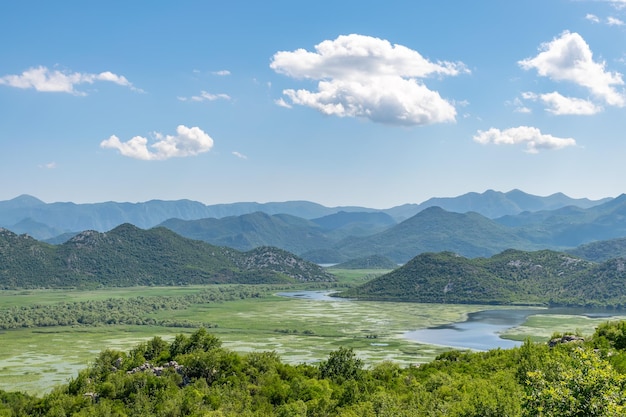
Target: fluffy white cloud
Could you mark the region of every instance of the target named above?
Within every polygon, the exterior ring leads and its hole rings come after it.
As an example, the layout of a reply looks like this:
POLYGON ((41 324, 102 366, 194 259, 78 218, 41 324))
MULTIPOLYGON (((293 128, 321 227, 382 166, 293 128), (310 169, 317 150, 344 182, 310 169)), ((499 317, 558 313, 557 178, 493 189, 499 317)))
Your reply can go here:
POLYGON ((77 95, 86 95, 86 93, 76 90, 75 87, 80 84, 92 84, 97 81, 111 82, 123 86, 128 87, 136 91, 141 91, 133 86, 126 78, 108 71, 97 74, 70 72, 65 72, 57 70, 51 70, 43 66, 35 68, 31 68, 18 75, 7 75, 0 78, 0 84, 23 89, 33 88, 38 91, 45 92, 62 92, 77 95))
MULTIPOLYGON (((455 121, 456 112, 454 105, 440 96, 438 92, 429 90, 420 79, 430 76, 452 76, 469 72, 463 64, 444 61, 432 62, 421 56, 418 52, 401 45, 392 45, 389 41, 362 35, 352 34, 338 37, 334 40, 326 40, 315 46, 315 53, 301 49, 293 51, 279 51, 273 57, 270 66, 276 72, 298 79, 318 80, 317 91, 287 89, 282 92, 294 104, 309 106, 326 114, 344 117, 364 117, 376 122, 405 125, 418 125, 455 121)), ((288 107, 288 103, 281 99, 276 104, 288 107)))
POLYGON ((601 106, 597 106, 596 104, 588 100, 578 98, 566 97, 557 92, 551 92, 553 93, 542 94, 538 97, 549 107, 546 110, 551 113, 558 115, 592 115, 600 112, 603 110, 601 106))
POLYGON ((228 70, 218 70, 220 71, 216 71, 212 72, 213 75, 224 76, 230 75, 232 73, 228 70))
POLYGON ((599 23, 600 21, 599 17, 593 14, 588 14, 584 17, 588 20, 594 23, 599 23))
POLYGON ((229 100, 232 98, 228 95, 223 93, 217 94, 212 94, 205 91, 201 91, 201 94, 196 96, 191 96, 190 98, 184 97, 177 97, 181 101, 193 101, 197 102, 208 101, 213 101, 221 99, 225 100, 229 100))
POLYGON ((166 135, 159 133, 154 134, 155 142, 148 147, 148 139, 140 136, 136 136, 125 142, 121 142, 117 136, 113 135, 108 139, 101 142, 100 145, 103 148, 116 149, 124 156, 144 160, 163 160, 175 157, 181 157, 194 156, 208 151, 212 148, 214 143, 211 137, 198 127, 193 127, 189 128, 183 125, 179 125, 176 130, 176 136, 166 135))
POLYGON ((592 115, 601 112, 603 108, 588 100, 578 98, 566 97, 555 91, 555 92, 543 94, 537 94, 530 92, 525 92, 521 94, 523 99, 535 101, 539 100, 548 106, 545 110, 556 115, 592 115))
POLYGON ((613 17, 608 17, 607 20, 607 24, 610 26, 620 26, 624 25, 624 22, 621 20, 617 18, 613 17))
POLYGON ((239 152, 235 151, 233 151, 232 154, 238 158, 243 159, 248 159, 247 156, 239 152))
POLYGON ((484 131, 479 130, 473 137, 474 141, 482 144, 511 145, 525 144, 527 153, 537 153, 543 149, 561 149, 570 146, 576 146, 576 141, 571 138, 559 138, 546 134, 542 134, 538 128, 526 126, 519 126, 519 127, 502 130, 494 128, 484 131))
POLYGON ((586 88, 595 96, 603 100, 609 105, 622 107, 626 104, 626 100, 623 94, 617 91, 614 86, 624 85, 621 74, 616 72, 609 72, 605 70, 605 62, 594 62, 592 52, 589 46, 579 34, 566 31, 552 41, 541 45, 541 52, 535 57, 519 61, 519 65, 525 70, 536 69, 540 76, 544 76, 556 81, 569 81, 586 88))

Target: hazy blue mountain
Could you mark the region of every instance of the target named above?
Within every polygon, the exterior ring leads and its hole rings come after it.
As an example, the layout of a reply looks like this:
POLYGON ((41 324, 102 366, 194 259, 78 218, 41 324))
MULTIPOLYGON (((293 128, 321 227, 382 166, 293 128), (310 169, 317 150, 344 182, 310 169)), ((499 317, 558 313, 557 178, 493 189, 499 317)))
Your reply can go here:
POLYGON ((388 270, 397 268, 399 264, 397 264, 388 258, 378 255, 372 255, 364 257, 350 260, 338 264, 333 266, 333 268, 344 269, 379 269, 388 270))
POLYGON ((256 213, 225 217, 220 219, 212 218, 192 220, 169 219, 159 225, 188 238, 204 241, 215 245, 232 247, 238 250, 249 250, 261 246, 274 246, 298 254, 314 249, 328 247, 334 243, 317 224, 305 219, 285 214, 270 215, 260 212, 256 213))
POLYGON ((397 223, 392 217, 385 213, 381 212, 352 212, 340 211, 340 212, 312 220, 311 221, 319 226, 324 230, 328 232, 335 238, 343 238, 349 236, 367 236, 387 229, 397 223))
POLYGON ((403 263, 420 253, 450 251, 469 257, 490 256, 509 248, 530 249, 538 248, 526 240, 521 238, 508 228, 497 223, 477 213, 453 213, 438 207, 431 207, 387 230, 371 236, 359 238, 354 237, 343 240, 335 246, 339 253, 348 259, 377 254, 387 257, 397 263, 403 263))
POLYGON ((578 199, 571 198, 561 193, 557 193, 546 197, 535 196, 516 189, 505 193, 492 190, 488 190, 482 193, 471 192, 456 197, 434 198, 429 199, 420 204, 408 204, 384 210, 388 214, 398 220, 406 219, 429 207, 437 206, 449 211, 460 213, 475 212, 489 218, 496 218, 508 215, 515 215, 527 211, 553 210, 567 206, 576 206, 582 208, 589 208, 610 201, 611 197, 595 201, 584 198, 578 199))
POLYGON ((626 258, 626 237, 621 238, 599 241, 589 243, 581 245, 573 249, 567 251, 567 252, 584 259, 597 262, 602 262, 616 258, 626 258))
MULTIPOLYGON (((262 212, 269 214, 287 214, 307 219, 317 218, 341 211, 353 211, 364 212, 377 210, 360 207, 339 207, 331 208, 307 201, 297 201, 274 203, 241 203, 209 205, 189 200, 163 201, 155 200, 139 203, 127 203, 109 202, 85 204, 77 204, 69 202, 45 203, 31 196, 23 195, 14 199, 0 202, 0 226, 13 230, 15 225, 28 218, 34 222, 46 225, 51 229, 58 229, 59 233, 76 232, 86 230, 106 231, 124 223, 130 223, 142 228, 151 228, 169 219, 194 220, 208 218, 220 218, 262 212)), ((37 229, 22 231, 40 239, 50 238, 46 233, 39 235, 37 229)))
POLYGON ((27 234, 32 236, 38 239, 44 241, 58 236, 63 233, 61 230, 54 228, 42 223, 35 221, 30 218, 24 218, 19 222, 11 226, 10 230, 18 234, 27 234))
MULTIPOLYGON (((595 201, 584 199, 573 199, 559 193, 546 197, 535 196, 516 190, 505 193, 490 190, 483 193, 468 193, 457 197, 443 198, 433 198, 421 204, 408 204, 384 210, 378 210, 360 207, 327 207, 307 201, 296 201, 277 203, 241 203, 210 205, 188 200, 167 201, 153 200, 141 203, 126 203, 108 202, 88 204, 62 203, 45 203, 31 196, 23 195, 9 201, 0 201, 0 226, 44 240, 52 239, 51 233, 56 233, 64 238, 67 233, 76 233, 82 230, 106 231, 124 223, 130 223, 142 228, 153 227, 169 219, 194 220, 213 218, 218 219, 262 212, 269 215, 285 214, 316 222, 322 229, 326 229, 327 237, 332 240, 369 235, 381 231, 399 221, 403 221, 430 207, 439 206, 447 211, 461 213, 475 212, 489 218, 497 217, 500 224, 514 227, 529 226, 519 232, 522 237, 529 240, 557 246, 573 246, 593 240, 617 237, 621 229, 611 229, 612 216, 619 215, 618 211, 610 211, 611 203, 619 205, 621 198, 595 201), (577 214, 595 221, 590 227, 599 228, 596 233, 583 227, 568 229, 558 222, 558 218, 577 214), (563 236, 542 233, 541 229, 533 226, 548 218, 560 226, 563 236), (605 207, 607 219, 601 219, 601 214, 589 210, 605 207), (569 236, 579 234, 578 240, 569 236)), ((266 241, 267 237, 250 238, 244 234, 229 244, 242 248, 249 246, 253 247, 266 241)), ((301 250, 314 250, 313 244, 306 243, 301 250)), ((576 219, 575 224, 585 223, 576 219)))
POLYGON ((514 216, 505 216, 495 220, 499 223, 516 230, 519 235, 536 243, 548 246, 572 248, 589 242, 619 238, 626 236, 626 193, 618 197, 602 204, 585 209, 570 206, 551 211, 527 212, 514 216))

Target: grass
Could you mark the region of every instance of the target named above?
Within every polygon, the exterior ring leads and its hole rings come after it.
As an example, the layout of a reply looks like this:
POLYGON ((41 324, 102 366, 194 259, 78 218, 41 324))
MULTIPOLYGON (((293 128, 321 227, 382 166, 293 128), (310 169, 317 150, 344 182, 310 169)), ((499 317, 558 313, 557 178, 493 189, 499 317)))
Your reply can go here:
MULTIPOLYGON (((416 343, 403 337, 404 332, 464 320, 468 313, 497 307, 492 306, 427 304, 335 300, 323 301, 296 299, 269 295, 262 297, 218 303, 197 304, 183 310, 158 311, 149 316, 171 320, 186 320, 216 324, 216 328, 208 329, 222 339, 224 347, 241 352, 275 350, 284 361, 291 363, 315 362, 327 358, 330 352, 342 346, 352 347, 368 365, 388 359, 405 365, 429 361, 449 348, 416 343)), ((93 327, 59 327, 9 330, 0 333, 0 390, 40 393, 48 391, 55 385, 66 382, 95 359, 99 352, 107 348, 127 350, 138 343, 159 336, 170 341, 177 333, 190 333, 196 329, 118 325, 93 327)), ((205 286, 184 287, 155 287, 115 288, 87 291, 0 291, 0 308, 18 305, 45 304, 123 297, 182 295, 201 291, 205 286)), ((577 316, 536 315, 522 325, 508 331, 504 337, 523 341, 526 337, 547 340, 555 330, 562 332, 572 329, 590 335, 596 326, 608 319, 593 319, 577 316)), ((371 278, 382 271, 362 271, 337 272, 341 285, 349 286, 371 278)))
MULTIPOLYGON (((530 317, 522 325, 509 330, 501 336, 514 340, 518 340, 522 341, 529 337, 532 341, 547 340, 556 330, 560 333, 569 333, 585 335, 591 335, 599 325, 608 321, 608 317, 590 317, 575 315, 539 314, 530 317)), ((616 320, 626 320, 626 315, 616 316, 610 318, 611 321, 616 320)))

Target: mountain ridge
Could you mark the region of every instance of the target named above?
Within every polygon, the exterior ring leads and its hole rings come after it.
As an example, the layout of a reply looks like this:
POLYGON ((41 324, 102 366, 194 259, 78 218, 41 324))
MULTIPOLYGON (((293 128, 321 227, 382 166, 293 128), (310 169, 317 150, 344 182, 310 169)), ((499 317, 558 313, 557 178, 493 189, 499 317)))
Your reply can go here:
MULTIPOLYGON (((24 194, 10 200, 0 201, 0 227, 10 228, 27 218, 63 233, 87 230, 107 231, 123 223, 132 223, 141 228, 151 228, 169 219, 194 220, 205 218, 219 218, 247 214, 260 211, 270 215, 277 214, 288 214, 310 220, 342 212, 380 212, 389 215, 397 222, 404 221, 426 208, 437 205, 449 211, 462 212, 475 211, 491 218, 518 213, 528 210, 554 208, 555 204, 568 205, 576 205, 586 208, 607 202, 610 198, 595 200, 570 198, 561 194, 556 194, 546 197, 536 196, 515 190, 504 193, 498 191, 488 190, 482 193, 467 193, 456 197, 432 198, 419 204, 406 204, 386 209, 377 209, 355 206, 326 207, 317 203, 303 200, 261 203, 252 202, 206 205, 196 201, 185 199, 169 201, 155 199, 139 203, 117 202, 83 203, 62 202, 46 203, 32 196, 24 194), (556 195, 565 196, 556 199, 556 195)), ((33 231, 21 230, 41 239, 50 237, 33 235, 33 231)))

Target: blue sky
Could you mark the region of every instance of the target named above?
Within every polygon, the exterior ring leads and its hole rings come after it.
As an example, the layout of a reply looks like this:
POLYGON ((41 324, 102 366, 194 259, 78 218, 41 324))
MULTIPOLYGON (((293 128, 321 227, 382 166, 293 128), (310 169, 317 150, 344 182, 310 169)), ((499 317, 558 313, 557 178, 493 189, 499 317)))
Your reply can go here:
POLYGON ((561 191, 573 197, 603 198, 625 193, 626 157, 626 0, 437 1, 337 2, 158 1, 58 2, 24 0, 4 3, 0 19, 0 201, 28 193, 47 202, 63 201, 86 202, 190 199, 210 204, 250 201, 311 200, 328 206, 353 205, 382 208, 471 192, 521 190, 541 196, 561 191))

